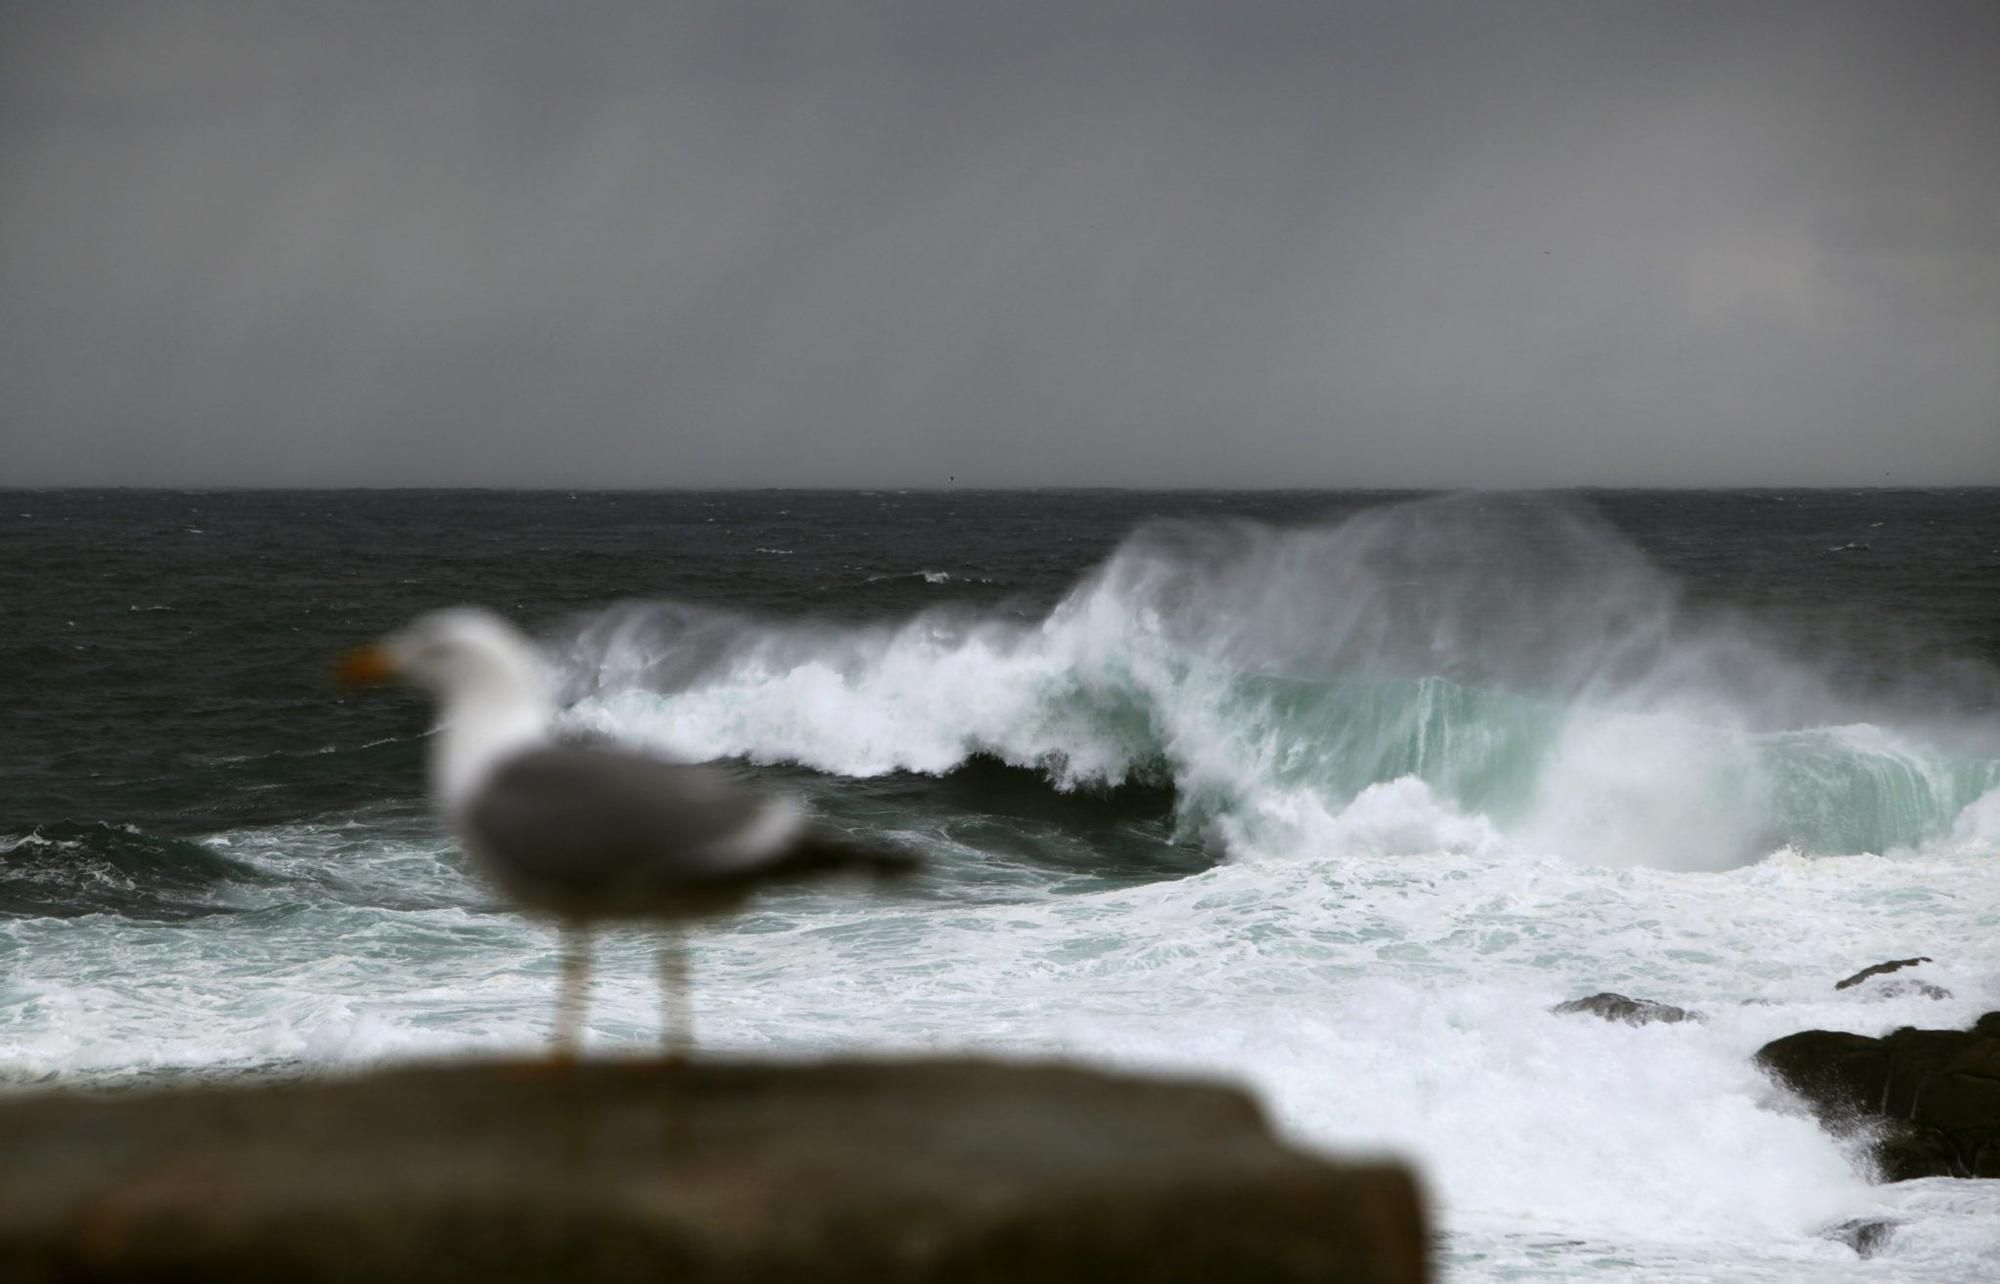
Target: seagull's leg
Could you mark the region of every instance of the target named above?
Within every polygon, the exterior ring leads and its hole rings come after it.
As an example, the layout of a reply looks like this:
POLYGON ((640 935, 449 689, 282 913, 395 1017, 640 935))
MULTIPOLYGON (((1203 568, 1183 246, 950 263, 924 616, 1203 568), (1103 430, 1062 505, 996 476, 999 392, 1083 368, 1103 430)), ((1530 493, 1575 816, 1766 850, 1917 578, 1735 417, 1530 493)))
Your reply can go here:
POLYGON ((566 923, 561 927, 562 955, 562 975, 557 1016, 554 1055, 558 1061, 567 1061, 576 1058, 580 1050, 582 1021, 585 1007, 590 959, 590 941, 588 931, 580 924, 566 923))
POLYGON ((692 996, 689 983, 691 966, 684 936, 677 925, 669 925, 663 929, 658 955, 663 1007, 663 1036, 664 1054, 669 1061, 679 1062, 689 1058, 693 1050, 692 996))

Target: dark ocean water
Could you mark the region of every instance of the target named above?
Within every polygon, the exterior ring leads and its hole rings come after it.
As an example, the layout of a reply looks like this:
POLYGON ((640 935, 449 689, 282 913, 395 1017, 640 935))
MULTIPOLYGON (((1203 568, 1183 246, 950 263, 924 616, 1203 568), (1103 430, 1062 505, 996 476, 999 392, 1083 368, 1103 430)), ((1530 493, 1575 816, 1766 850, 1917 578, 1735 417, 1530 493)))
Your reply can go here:
MULTIPOLYGON (((2000 1264, 2000 1198, 1873 1187, 1823 1134, 1773 1103, 1746 1055, 1788 1029, 1960 1023, 2000 998, 2000 490, 1812 490, 1444 497, 1328 492, 0 492, 0 708, 0 1067, 16 1081, 226 1070, 533 1044, 547 1028, 551 941, 472 881, 423 799, 426 708, 410 696, 337 690, 332 658, 430 608, 471 601, 509 614, 540 640, 572 725, 692 758, 730 758, 846 825, 922 845, 934 871, 910 891, 867 905, 816 892, 778 897, 697 945, 702 1025, 711 1046, 807 1054, 854 1045, 1073 1054, 1246 1077, 1307 1140, 1414 1153, 1437 1188, 1461 1278, 1546 1278, 1826 1278, 1853 1265, 1816 1236, 1826 1219, 1886 1210, 1908 1221, 1905 1268, 1967 1281, 2000 1264), (1616 985, 1713 1011, 1703 1027, 1600 1031, 1546 1016, 1550 1001, 1616 985), (1830 979, 1883 956, 1935 955, 1954 1000, 1831 998, 1830 979)), ((610 945, 592 1040, 615 1045, 652 1037, 643 949, 610 945)))

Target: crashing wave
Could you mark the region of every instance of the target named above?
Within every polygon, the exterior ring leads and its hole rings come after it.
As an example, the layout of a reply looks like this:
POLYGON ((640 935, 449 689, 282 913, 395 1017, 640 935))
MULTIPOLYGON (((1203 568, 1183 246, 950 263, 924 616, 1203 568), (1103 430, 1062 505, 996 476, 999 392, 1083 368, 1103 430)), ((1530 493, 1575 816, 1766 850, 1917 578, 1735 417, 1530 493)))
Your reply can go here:
POLYGON ((1741 621, 1695 613, 1671 580, 1584 508, 1539 497, 1462 497, 1368 511, 1337 525, 1284 530, 1242 522, 1161 523, 1140 529, 1039 620, 954 605, 870 625, 756 618, 678 603, 629 603, 587 622, 562 656, 575 721, 691 757, 794 763, 849 776, 951 772, 980 754, 1042 771, 1062 790, 1132 782, 1172 784, 1183 831, 1222 837, 1240 851, 1276 852, 1352 838, 1336 821, 1368 790, 1409 778, 1445 826, 1476 820, 1529 847, 1596 863, 1719 869, 1786 845, 1810 852, 1880 851, 1943 839, 1970 805, 2000 786, 2000 754, 1853 706, 1826 677, 1741 621))

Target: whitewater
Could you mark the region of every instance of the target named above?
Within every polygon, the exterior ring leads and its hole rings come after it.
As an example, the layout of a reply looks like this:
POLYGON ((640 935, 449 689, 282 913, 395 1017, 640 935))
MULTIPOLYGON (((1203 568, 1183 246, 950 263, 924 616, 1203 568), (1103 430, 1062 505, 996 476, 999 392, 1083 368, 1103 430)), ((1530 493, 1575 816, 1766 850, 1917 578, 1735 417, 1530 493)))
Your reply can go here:
MULTIPOLYGON (((1991 726, 1993 674, 1981 665, 1872 666, 1842 638, 1801 636, 1736 603, 1707 601, 1582 501, 1475 496, 1361 507, 1334 520, 1282 523, 1209 516, 1142 523, 1046 601, 1007 596, 1005 559, 929 556, 854 582, 932 596, 873 610, 792 611, 694 593, 582 604, 538 623, 569 728, 695 759, 730 759, 855 830, 892 834, 929 852, 935 869, 915 890, 876 897, 789 890, 696 938, 697 1031, 708 1051, 790 1057, 970 1049, 1017 1058, 1065 1057, 1246 1082, 1291 1138, 1329 1152, 1398 1154, 1419 1167, 1437 1216, 1442 1277, 1454 1280, 2000 1279, 2000 1182, 1937 1180, 1885 1185, 1751 1065, 1756 1047, 1793 1030, 1963 1026, 2000 1003, 2000 743, 1991 726), (1698 1010, 1704 1021, 1636 1028, 1550 1012, 1553 1004, 1607 988, 1698 1010), (1914 955, 1950 997, 1832 983, 1866 964, 1914 955), (1863 1216, 1897 1223, 1881 1255, 1865 1261, 1825 1231, 1863 1216)), ((10 1084, 301 1069, 450 1053, 520 1052, 546 1037, 556 962, 551 932, 498 907, 408 790, 309 813, 171 837, 106 821, 35 825, 0 838, 15 897, 48 888, 44 910, 0 920, 0 1063, 10 1084), (88 913, 47 908, 89 895, 88 913)), ((588 1040, 605 1053, 649 1047, 657 1019, 648 939, 635 932, 605 942, 588 1040)), ((421 744, 408 733, 389 745, 336 739, 299 771, 407 769, 421 744)), ((810 532, 744 533, 744 563, 810 532)))

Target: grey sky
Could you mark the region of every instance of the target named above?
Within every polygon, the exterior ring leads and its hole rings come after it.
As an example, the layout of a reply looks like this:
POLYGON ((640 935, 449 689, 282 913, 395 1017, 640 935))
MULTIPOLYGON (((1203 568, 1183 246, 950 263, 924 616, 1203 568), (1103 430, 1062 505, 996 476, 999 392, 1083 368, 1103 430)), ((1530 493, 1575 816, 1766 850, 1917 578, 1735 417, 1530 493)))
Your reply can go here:
POLYGON ((1424 485, 2000 482, 2000 3, 1890 3, 1095 3, 214 5, 46 3, 0 9, 0 484, 928 485, 1424 485))

